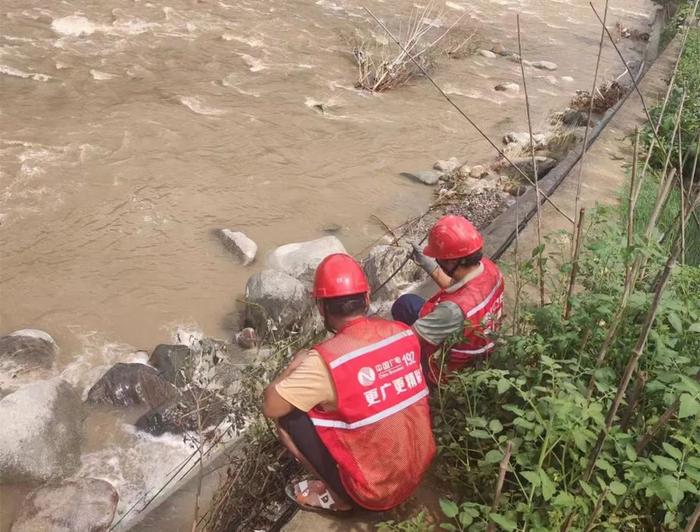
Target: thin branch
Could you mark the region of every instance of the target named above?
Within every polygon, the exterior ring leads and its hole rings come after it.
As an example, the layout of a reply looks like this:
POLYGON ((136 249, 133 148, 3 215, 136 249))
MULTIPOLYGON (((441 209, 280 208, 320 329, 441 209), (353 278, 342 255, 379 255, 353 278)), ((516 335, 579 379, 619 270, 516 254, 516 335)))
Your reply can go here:
POLYGON ((536 231, 538 247, 539 251, 537 260, 538 272, 538 278, 540 301, 540 306, 544 308, 545 300, 544 273, 541 225, 541 204, 539 200, 540 195, 539 182, 539 178, 537 170, 531 118, 528 92, 523 59, 519 13, 516 17, 518 44, 518 51, 520 58, 520 66, 525 97, 525 103, 528 126, 530 151, 533 170, 533 175, 535 183, 536 199, 536 231))
POLYGON ((568 319, 571 311, 571 301, 578 271, 579 263, 579 255, 581 246, 583 222, 585 213, 585 208, 581 208, 580 211, 575 229, 574 250, 572 260, 572 268, 570 276, 567 294, 563 316, 564 319, 568 319))
MULTIPOLYGON (((574 213, 578 212, 582 186, 582 173, 584 157, 587 152, 588 139, 593 111, 594 101, 593 93, 597 88, 597 82, 603 47, 605 39, 605 24, 607 20, 608 8, 609 0, 605 0, 603 20, 603 27, 600 38, 598 51, 592 84, 591 95, 583 141, 581 155, 579 161, 575 202, 574 213)), ((576 223, 574 223, 574 230, 576 230, 576 223)), ((572 248, 572 254, 574 252, 572 248)))
MULTIPOLYGON (((496 513, 500 502, 500 498, 505 478, 509 465, 512 449, 512 442, 509 441, 506 447, 503 458, 499 467, 499 473, 491 511, 491 513, 496 513)), ((494 532, 496 528, 495 522, 490 521, 487 528, 487 532, 494 532)))

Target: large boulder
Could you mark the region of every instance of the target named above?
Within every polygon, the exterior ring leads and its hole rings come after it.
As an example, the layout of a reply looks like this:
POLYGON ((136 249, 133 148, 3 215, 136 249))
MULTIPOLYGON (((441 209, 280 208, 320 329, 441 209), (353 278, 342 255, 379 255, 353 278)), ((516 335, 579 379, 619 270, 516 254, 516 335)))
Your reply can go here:
POLYGON ((409 250, 400 247, 384 245, 379 245, 371 248, 369 254, 361 263, 366 274, 371 288, 373 292, 403 265, 402 269, 376 294, 376 299, 395 299, 406 289, 408 285, 420 280, 423 276, 423 272, 412 260, 408 259, 410 254, 409 250))
POLYGON ((420 170, 422 171, 410 172, 402 172, 401 175, 408 178, 422 183, 431 186, 437 184, 442 177, 444 176, 445 172, 438 170, 420 170))
POLYGON ((191 375, 192 367, 191 358, 192 354, 191 350, 188 346, 179 344, 175 345, 159 344, 154 350, 149 359, 149 364, 158 369, 161 376, 169 382, 179 387, 185 384, 185 382, 191 375))
POLYGON ((201 425, 203 429, 216 426, 228 415, 228 410, 225 404, 221 399, 212 393, 194 389, 183 392, 181 396, 165 403, 141 416, 135 424, 137 429, 158 436, 167 432, 177 434, 188 431, 197 431, 200 421, 197 414, 198 410, 201 418, 201 425))
POLYGON ((147 365, 138 363, 117 363, 104 374, 92 387, 88 392, 87 401, 91 403, 102 404, 125 407, 137 405, 145 405, 154 408, 177 396, 178 392, 175 386, 162 377, 157 370, 147 365))
POLYGON ((297 243, 293 243, 281 246, 271 252, 267 259, 267 268, 285 273, 310 287, 313 281, 315 271, 320 262, 328 255, 336 253, 347 253, 341 241, 336 236, 327 236, 315 240, 297 243))
POLYGON ((268 269, 257 273, 250 277, 246 286, 247 321, 261 334, 274 329, 284 330, 289 328, 305 316, 311 305, 311 299, 305 286, 300 281, 284 272, 268 269))
MULTIPOLYGON (((537 180, 541 179, 558 164, 556 159, 544 156, 535 156, 535 162, 537 170, 537 180)), ((524 157, 512 160, 513 164, 521 171, 532 179, 534 176, 533 162, 531 157, 524 157)), ((498 165, 501 172, 509 177, 516 178, 521 178, 522 176, 518 171, 506 162, 504 161, 498 165)))
POLYGON ((11 532, 38 532, 42 531, 61 532, 102 532, 108 530, 114 518, 119 498, 117 491, 110 483, 104 480, 92 478, 80 478, 64 481, 59 484, 48 484, 30 492, 24 500, 17 516, 11 528, 11 532))
POLYGON ((0 483, 15 483, 29 481, 43 481, 65 477, 75 471, 80 463, 80 449, 83 432, 82 428, 84 417, 83 407, 79 396, 69 383, 59 378, 55 378, 26 385, 0 400, 0 418, 2 425, 0 432, 0 483))
POLYGON ((17 331, 5 336, 0 337, 0 388, 9 391, 15 391, 20 385, 38 380, 42 380, 53 376, 54 361, 58 351, 57 345, 51 336, 41 330, 25 329, 17 331))

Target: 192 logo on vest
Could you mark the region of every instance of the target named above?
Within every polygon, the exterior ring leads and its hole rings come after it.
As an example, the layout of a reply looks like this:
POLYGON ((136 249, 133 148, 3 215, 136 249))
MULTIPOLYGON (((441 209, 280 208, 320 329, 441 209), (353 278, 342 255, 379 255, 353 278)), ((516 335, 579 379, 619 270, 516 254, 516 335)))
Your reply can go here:
POLYGON ((359 370, 357 375, 358 381, 362 386, 369 386, 373 384, 376 380, 376 376, 375 372, 372 368, 368 367, 364 367, 359 370))

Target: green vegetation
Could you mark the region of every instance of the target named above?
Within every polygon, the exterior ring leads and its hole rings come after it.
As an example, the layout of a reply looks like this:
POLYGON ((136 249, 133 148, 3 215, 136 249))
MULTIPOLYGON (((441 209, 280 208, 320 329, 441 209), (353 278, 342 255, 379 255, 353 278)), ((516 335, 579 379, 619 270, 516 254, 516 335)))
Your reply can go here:
MULTIPOLYGON (((601 434, 605 435, 606 418, 640 336, 668 253, 662 245, 637 241, 628 250, 624 222, 617 209, 598 208, 586 233, 579 260, 580 290, 572 297, 570 318, 563 319, 571 262, 548 260, 551 303, 543 307, 527 304, 520 307, 516 332, 501 337, 501 347, 487 367, 461 373, 440 390, 434 402, 435 431, 439 442, 438 474, 450 496, 441 500, 444 530, 485 530, 490 522, 505 530, 603 529, 610 530, 652 529, 662 523, 665 530, 683 530, 698 505, 700 478, 700 332, 700 269, 677 266, 662 296, 654 324, 619 409, 597 455, 590 460, 601 434), (636 257, 646 257, 646 265, 628 299, 627 310, 619 314, 627 271, 636 257), (500 469, 509 445, 512 449, 497 509, 493 505, 500 469), (597 358, 613 323, 619 325, 602 364, 597 369, 597 358)), ((536 286, 534 270, 537 254, 512 272, 523 282, 536 286)), ((416 526, 383 524, 385 530, 431 530, 421 517, 416 526)))

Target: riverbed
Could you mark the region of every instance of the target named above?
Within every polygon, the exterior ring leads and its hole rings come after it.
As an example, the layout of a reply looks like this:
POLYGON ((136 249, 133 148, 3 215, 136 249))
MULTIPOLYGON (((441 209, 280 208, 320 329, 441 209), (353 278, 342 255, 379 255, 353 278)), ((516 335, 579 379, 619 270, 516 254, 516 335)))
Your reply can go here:
MULTIPOLYGON (((266 1, 169 0, 165 2, 76 0, 48 5, 37 0, 3 0, 0 28, 0 292, 0 334, 27 327, 46 329, 61 347, 58 363, 62 374, 84 392, 114 361, 145 360, 138 351, 172 340, 179 327, 227 339, 239 324, 238 313, 246 279, 263 266, 265 254, 280 244, 323 236, 332 225, 348 250, 357 255, 384 232, 372 214, 393 225, 424 210, 433 190, 398 174, 432 167, 434 160, 456 156, 475 165, 494 156, 492 148, 423 79, 382 95, 355 89, 356 70, 344 35, 357 29, 382 33, 363 9, 364 3, 396 29, 417 5, 399 1, 266 1), (245 232, 259 244, 259 260, 248 268, 240 266, 213 233, 223 227, 245 232)), ((461 16, 460 30, 475 32, 479 48, 517 49, 515 15, 521 14, 524 59, 555 63, 555 70, 526 69, 535 130, 547 126, 549 114, 564 108, 577 89, 590 89, 601 29, 586 0, 480 0, 446 2, 433 23, 447 27, 461 16)), ((146 487, 151 487, 188 452, 177 438, 146 438, 130 429, 131 414, 99 411, 90 415, 83 470, 113 481, 122 494, 121 511, 146 487)), ((497 83, 520 83, 520 65, 504 57, 486 57, 478 53, 462 58, 439 57, 434 79, 497 143, 506 131, 527 129, 523 94, 494 91, 497 83)), ((656 10, 649 0, 611 1, 608 23, 647 32, 656 10)), ((600 78, 611 80, 623 71, 615 51, 608 45, 604 50, 600 78)), ((646 43, 620 41, 629 59, 641 60, 646 43)), ((0 487, 0 500, 16 499, 22 488, 0 487)))

